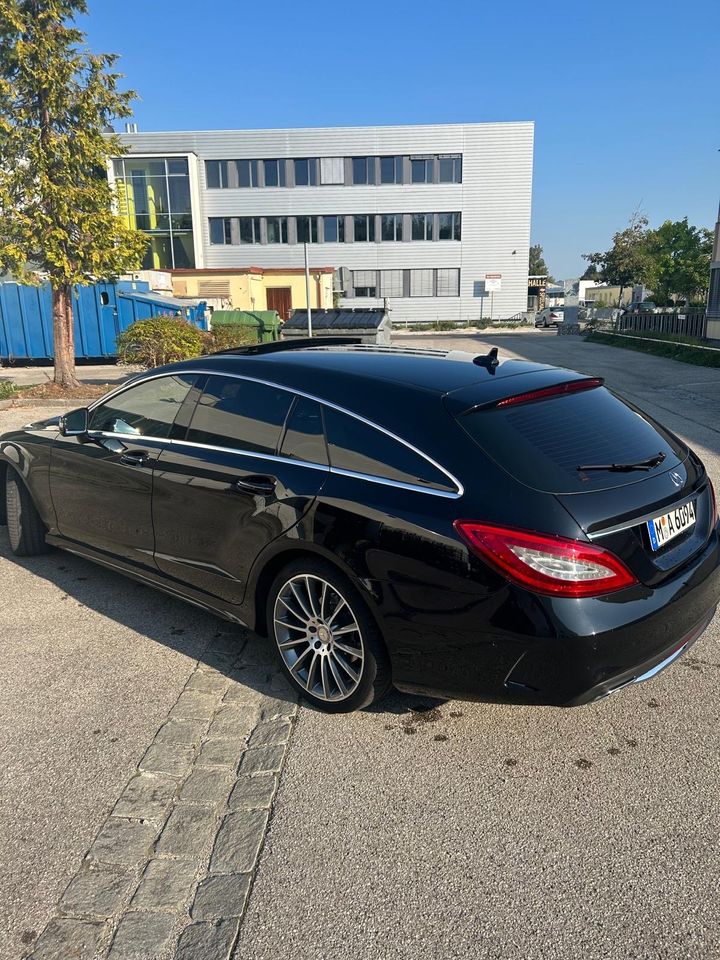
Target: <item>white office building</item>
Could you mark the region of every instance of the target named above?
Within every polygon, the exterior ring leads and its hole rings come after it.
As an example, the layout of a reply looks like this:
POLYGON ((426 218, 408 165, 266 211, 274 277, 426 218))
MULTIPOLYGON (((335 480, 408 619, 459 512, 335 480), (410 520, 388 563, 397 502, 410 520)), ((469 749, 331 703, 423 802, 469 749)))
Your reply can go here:
POLYGON ((343 305, 380 306, 387 299, 393 322, 468 321, 481 317, 506 318, 526 310, 534 128, 532 122, 300 129, 125 133, 121 136, 131 152, 112 164, 111 177, 117 182, 120 209, 130 223, 151 237, 144 268, 199 268, 219 271, 248 267, 302 267, 306 241, 312 266, 335 266, 343 305))

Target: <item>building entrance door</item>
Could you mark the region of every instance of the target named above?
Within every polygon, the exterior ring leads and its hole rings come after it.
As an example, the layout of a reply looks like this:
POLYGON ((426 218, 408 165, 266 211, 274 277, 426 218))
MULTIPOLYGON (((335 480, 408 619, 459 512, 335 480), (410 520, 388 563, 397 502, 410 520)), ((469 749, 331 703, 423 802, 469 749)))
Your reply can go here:
POLYGON ((275 310, 283 321, 288 320, 292 309, 291 287, 279 287, 277 288, 267 288, 267 306, 268 310, 275 310))

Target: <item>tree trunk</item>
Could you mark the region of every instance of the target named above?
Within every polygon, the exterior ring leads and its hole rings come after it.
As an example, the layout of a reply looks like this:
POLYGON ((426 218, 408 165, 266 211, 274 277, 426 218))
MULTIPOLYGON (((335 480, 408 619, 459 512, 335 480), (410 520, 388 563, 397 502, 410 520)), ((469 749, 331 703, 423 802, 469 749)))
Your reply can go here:
POLYGON ((72 309, 72 290, 69 285, 63 284, 52 288, 52 300, 54 351, 54 383, 66 388, 77 387, 79 383, 76 377, 73 318, 72 309))

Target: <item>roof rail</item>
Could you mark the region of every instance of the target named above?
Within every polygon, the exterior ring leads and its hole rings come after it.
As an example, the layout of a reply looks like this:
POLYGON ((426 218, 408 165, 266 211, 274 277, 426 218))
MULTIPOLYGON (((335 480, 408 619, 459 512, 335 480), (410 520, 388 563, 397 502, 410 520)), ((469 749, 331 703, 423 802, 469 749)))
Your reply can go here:
POLYGON ((320 337, 316 338, 299 338, 258 344, 245 347, 232 348, 215 352, 211 356, 226 355, 261 355, 295 349, 301 349, 311 347, 340 346, 359 345, 362 341, 360 337, 320 337))

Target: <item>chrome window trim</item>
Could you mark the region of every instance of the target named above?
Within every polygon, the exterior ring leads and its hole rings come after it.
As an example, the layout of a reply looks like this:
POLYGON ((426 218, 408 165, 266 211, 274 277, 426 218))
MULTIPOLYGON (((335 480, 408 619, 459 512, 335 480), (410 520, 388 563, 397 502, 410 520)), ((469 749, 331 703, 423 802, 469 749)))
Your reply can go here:
MULTIPOLYGON (((146 377, 142 374, 103 397, 88 407, 89 412, 128 389, 143 382, 175 375, 224 376, 256 383, 303 397, 351 417, 380 432, 407 448, 445 475, 456 488, 455 492, 395 481, 369 474, 356 473, 323 465, 311 464, 285 457, 196 443, 190 441, 166 440, 170 444, 191 445, 224 452, 237 453, 287 463, 294 463, 327 470, 332 473, 336 473, 404 489, 455 499, 462 497, 465 491, 461 482, 445 468, 431 457, 413 445, 382 426, 346 408, 327 400, 299 389, 257 377, 220 370, 197 368, 153 374, 146 377)), ((110 436, 124 436, 120 434, 109 433, 110 436)), ((146 439, 167 439, 149 437, 146 439)))

